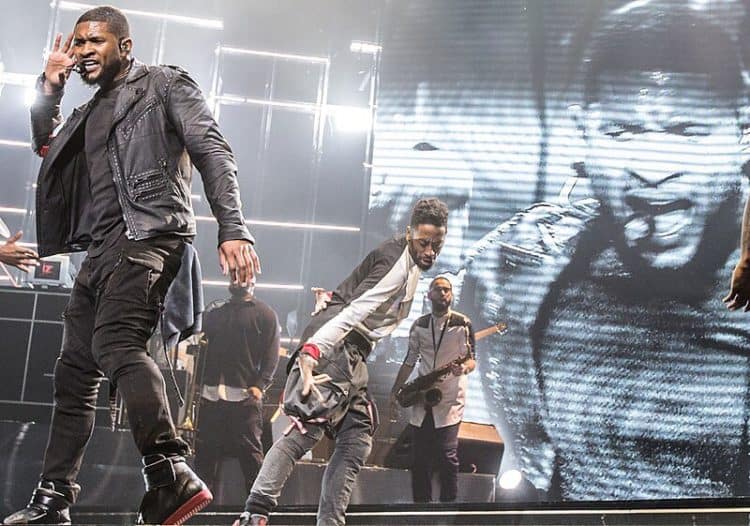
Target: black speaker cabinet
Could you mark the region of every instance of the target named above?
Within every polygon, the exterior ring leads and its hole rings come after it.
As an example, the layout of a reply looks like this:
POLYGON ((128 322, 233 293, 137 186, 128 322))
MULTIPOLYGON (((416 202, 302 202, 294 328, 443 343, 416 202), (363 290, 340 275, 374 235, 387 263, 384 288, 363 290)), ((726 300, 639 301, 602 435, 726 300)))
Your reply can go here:
POLYGON ((459 471, 464 472, 498 475, 504 449, 504 444, 494 425, 463 421, 459 426, 458 447, 458 455, 460 464, 459 471))
MULTIPOLYGON (((459 426, 458 445, 459 468, 460 472, 489 474, 497 475, 501 462, 504 449, 504 444, 494 425, 463 421, 459 426)), ((384 464, 387 467, 406 469, 412 465, 412 426, 407 426, 398 437, 388 453, 385 457, 384 464)))

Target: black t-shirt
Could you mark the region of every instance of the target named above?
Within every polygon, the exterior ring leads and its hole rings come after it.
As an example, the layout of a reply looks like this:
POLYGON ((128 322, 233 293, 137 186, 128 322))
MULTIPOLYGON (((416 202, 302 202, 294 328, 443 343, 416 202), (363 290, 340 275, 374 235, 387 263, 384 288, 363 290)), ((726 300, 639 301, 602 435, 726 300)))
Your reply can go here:
POLYGON ((233 298, 220 307, 204 314, 203 325, 208 343, 203 381, 205 385, 218 385, 223 377, 223 383, 228 386, 244 388, 255 386, 265 389, 270 385, 278 362, 280 327, 276 313, 270 306, 255 298, 245 300, 233 298))
POLYGON ((112 125, 115 103, 124 83, 124 78, 107 91, 100 90, 95 94, 93 106, 89 113, 85 127, 85 148, 89 177, 90 201, 87 213, 92 241, 88 250, 89 256, 96 256, 115 244, 124 234, 125 226, 119 201, 108 158, 107 139, 112 125))

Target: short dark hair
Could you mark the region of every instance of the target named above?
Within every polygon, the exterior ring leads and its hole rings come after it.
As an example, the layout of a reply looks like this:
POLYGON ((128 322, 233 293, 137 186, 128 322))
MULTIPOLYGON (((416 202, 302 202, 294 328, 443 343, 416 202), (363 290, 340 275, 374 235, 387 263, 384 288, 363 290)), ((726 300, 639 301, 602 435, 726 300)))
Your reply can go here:
POLYGON ((449 285, 450 290, 452 290, 452 284, 450 280, 447 277, 443 276, 438 276, 434 278, 433 278, 429 285, 428 290, 432 290, 432 289, 436 283, 436 282, 441 280, 446 281, 449 285))
POLYGON ((83 13, 77 20, 76 25, 86 22, 102 22, 107 23, 108 31, 113 34, 118 40, 130 37, 130 31, 128 19, 122 11, 112 6, 98 6, 83 13))
POLYGON ((436 198, 425 198, 417 201, 412 211, 410 223, 411 227, 416 227, 421 224, 430 224, 439 227, 447 227, 448 215, 448 209, 445 203, 436 198))
POLYGON ((738 100, 744 93, 742 74, 742 61, 739 48, 730 35, 709 16, 692 8, 671 2, 657 2, 618 9, 603 18, 599 28, 592 37, 584 62, 584 99, 587 105, 599 99, 599 77, 606 72, 649 71, 661 71, 705 74, 709 76, 711 85, 721 95, 738 100))
POLYGON ((254 286, 255 282, 253 278, 252 284, 248 286, 243 286, 238 283, 230 282, 228 286, 228 289, 232 297, 242 298, 243 297, 250 293, 250 289, 254 286))

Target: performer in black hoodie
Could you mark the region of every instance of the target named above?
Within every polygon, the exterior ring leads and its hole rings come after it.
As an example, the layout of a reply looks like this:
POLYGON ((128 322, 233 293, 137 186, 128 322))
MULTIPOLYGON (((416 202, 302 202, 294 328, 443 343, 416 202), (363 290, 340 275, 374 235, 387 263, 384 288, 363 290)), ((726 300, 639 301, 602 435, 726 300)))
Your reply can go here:
POLYGON ((222 458, 226 456, 237 456, 245 478, 247 490, 251 487, 263 461, 262 436, 262 404, 264 391, 270 386, 279 360, 280 325, 275 311, 265 303, 254 297, 254 278, 248 288, 232 283, 228 287, 232 297, 218 307, 206 313, 204 320, 204 331, 208 342, 202 388, 198 439, 195 463, 196 470, 210 487, 215 487, 219 477, 222 458))

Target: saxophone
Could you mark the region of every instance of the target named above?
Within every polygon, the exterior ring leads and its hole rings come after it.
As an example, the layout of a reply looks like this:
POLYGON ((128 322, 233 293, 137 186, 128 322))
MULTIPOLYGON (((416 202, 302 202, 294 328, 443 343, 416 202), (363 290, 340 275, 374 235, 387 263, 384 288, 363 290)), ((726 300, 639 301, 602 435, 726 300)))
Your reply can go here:
POLYGON ((203 375, 205 367, 205 352, 207 344, 205 334, 201 334, 197 343, 188 345, 186 353, 193 356, 193 363, 189 386, 186 395, 186 399, 184 409, 184 419, 176 428, 182 438, 188 443, 191 454, 195 455, 195 449, 198 430, 198 426, 200 405, 203 383, 203 375))
POLYGON ((432 407, 438 404, 442 398, 442 393, 439 388, 433 386, 449 374, 454 366, 462 364, 471 359, 471 355, 467 354, 466 356, 460 357, 423 376, 418 377, 412 381, 405 384, 396 392, 396 399, 403 408, 410 407, 416 404, 423 404, 427 407, 432 407))

